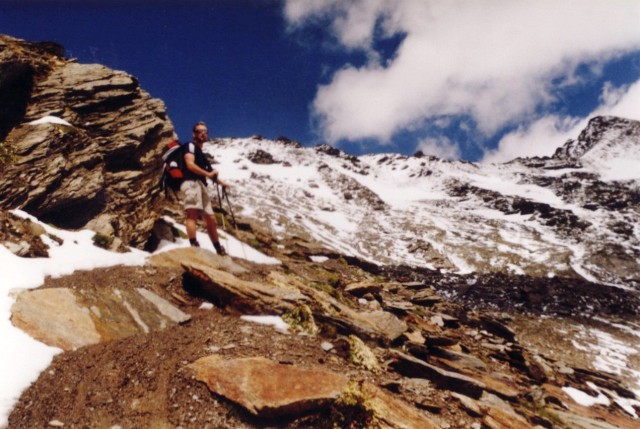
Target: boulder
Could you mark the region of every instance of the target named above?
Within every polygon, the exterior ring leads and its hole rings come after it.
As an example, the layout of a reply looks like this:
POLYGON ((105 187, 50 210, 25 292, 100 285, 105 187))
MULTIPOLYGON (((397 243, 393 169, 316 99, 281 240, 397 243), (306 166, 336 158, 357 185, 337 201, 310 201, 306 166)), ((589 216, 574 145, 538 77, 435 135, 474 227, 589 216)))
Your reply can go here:
POLYGON ((257 313, 264 311, 271 313, 275 311, 289 311, 309 299, 293 286, 282 285, 278 286, 243 280, 230 273, 213 268, 209 265, 194 261, 184 261, 182 265, 188 278, 192 281, 199 292, 224 307, 230 308, 242 313, 257 313))
POLYGON ((240 405, 253 414, 263 417, 275 417, 296 415, 328 405, 340 396, 348 384, 348 378, 343 375, 320 369, 310 369, 277 363, 262 357, 232 359, 228 360, 219 355, 211 355, 199 359, 188 366, 195 372, 196 379, 207 384, 210 390, 240 405))

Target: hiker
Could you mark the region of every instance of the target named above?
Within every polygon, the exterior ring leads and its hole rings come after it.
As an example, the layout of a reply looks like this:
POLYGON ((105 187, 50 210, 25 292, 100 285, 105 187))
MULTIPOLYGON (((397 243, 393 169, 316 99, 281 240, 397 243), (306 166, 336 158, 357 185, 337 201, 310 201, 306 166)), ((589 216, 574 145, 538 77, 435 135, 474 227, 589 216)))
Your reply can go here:
POLYGON ((203 144, 208 140, 207 127, 204 122, 198 122, 193 127, 193 141, 185 145, 184 152, 184 180, 180 188, 183 196, 184 206, 186 213, 186 230, 191 246, 199 246, 196 236, 197 219, 200 215, 207 227, 208 234, 218 254, 225 255, 227 251, 220 245, 217 229, 217 223, 207 189, 207 179, 210 179, 226 189, 228 184, 219 179, 217 170, 213 169, 210 163, 202 151, 203 144))

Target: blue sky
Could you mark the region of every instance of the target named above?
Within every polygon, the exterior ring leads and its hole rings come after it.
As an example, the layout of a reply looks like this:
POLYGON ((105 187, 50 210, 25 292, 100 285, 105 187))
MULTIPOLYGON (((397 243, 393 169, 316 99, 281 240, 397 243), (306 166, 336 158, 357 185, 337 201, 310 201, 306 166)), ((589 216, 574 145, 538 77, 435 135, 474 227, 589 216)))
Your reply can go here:
POLYGON ((244 137, 257 134, 270 138, 285 136, 309 145, 328 142, 354 154, 377 152, 424 153, 473 161, 504 161, 517 156, 550 154, 568 138, 575 138, 590 116, 609 113, 640 120, 640 0, 510 1, 353 0, 173 1, 126 1, 1 0, 0 5, 0 33, 29 40, 53 40, 65 46, 67 55, 83 63, 98 63, 136 75, 145 90, 164 101, 181 140, 190 139, 190 126, 199 119, 208 122, 211 137, 244 137))

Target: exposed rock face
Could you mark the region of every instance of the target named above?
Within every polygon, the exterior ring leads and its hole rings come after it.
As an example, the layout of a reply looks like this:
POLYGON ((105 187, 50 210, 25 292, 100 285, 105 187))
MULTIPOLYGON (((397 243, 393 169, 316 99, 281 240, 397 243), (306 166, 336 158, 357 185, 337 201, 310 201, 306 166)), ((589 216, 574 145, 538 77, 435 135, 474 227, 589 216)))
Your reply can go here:
POLYGON ((173 136, 173 128, 163 103, 143 91, 135 78, 123 72, 112 70, 98 64, 78 64, 62 57, 63 49, 55 44, 26 42, 0 35, 0 143, 14 151, 18 159, 11 165, 4 167, 0 181, 0 207, 6 209, 19 208, 57 226, 68 228, 88 227, 108 237, 112 247, 132 246, 141 247, 145 242, 157 216, 160 193, 156 186, 159 179, 162 146, 173 136), (30 123, 48 116, 62 119, 72 125, 47 122, 36 124, 30 123))

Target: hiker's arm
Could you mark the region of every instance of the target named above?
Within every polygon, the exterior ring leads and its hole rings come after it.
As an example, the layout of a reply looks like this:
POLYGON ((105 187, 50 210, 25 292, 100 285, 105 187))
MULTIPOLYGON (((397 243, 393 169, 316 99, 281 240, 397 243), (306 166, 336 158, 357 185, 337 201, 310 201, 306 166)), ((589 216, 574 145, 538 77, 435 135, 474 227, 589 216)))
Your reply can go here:
POLYGON ((206 178, 213 179, 218 174, 217 170, 213 169, 212 171, 207 171, 198 166, 195 162, 195 155, 191 154, 192 153, 188 153, 184 155, 185 164, 186 168, 195 174, 202 176, 206 178))

